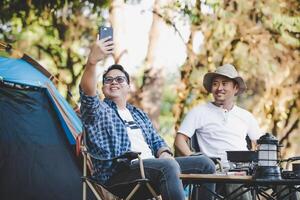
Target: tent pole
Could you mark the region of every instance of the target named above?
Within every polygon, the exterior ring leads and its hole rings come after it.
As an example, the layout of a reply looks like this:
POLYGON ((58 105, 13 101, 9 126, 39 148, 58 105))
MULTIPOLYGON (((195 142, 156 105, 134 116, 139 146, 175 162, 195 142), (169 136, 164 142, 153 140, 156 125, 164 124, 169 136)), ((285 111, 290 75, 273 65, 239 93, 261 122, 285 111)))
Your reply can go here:
MULTIPOLYGON (((83 153, 83 163, 84 161, 83 166, 83 173, 84 179, 87 175, 87 158, 86 154, 83 153)), ((86 200, 87 193, 86 188, 87 187, 86 182, 87 181, 83 180, 83 200, 86 200)))

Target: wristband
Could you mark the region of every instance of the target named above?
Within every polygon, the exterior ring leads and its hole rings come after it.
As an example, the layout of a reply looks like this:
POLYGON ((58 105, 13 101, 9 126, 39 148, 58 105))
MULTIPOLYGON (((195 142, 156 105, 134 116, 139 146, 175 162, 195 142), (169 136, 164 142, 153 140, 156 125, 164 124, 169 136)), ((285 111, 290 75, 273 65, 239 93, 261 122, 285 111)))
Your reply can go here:
POLYGON ((190 155, 191 156, 199 156, 204 154, 201 152, 195 152, 190 155))
POLYGON ((160 153, 163 154, 161 153, 166 152, 169 153, 172 157, 173 155, 173 154, 170 150, 166 149, 167 150, 164 150, 160 153))

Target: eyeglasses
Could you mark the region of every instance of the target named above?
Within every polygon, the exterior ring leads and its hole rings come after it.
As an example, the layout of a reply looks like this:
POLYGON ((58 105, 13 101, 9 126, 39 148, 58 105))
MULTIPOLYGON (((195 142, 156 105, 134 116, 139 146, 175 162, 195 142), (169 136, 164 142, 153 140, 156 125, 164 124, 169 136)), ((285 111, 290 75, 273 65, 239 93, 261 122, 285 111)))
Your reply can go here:
POLYGON ((127 83, 127 80, 125 76, 117 76, 115 77, 106 77, 103 79, 103 83, 106 84, 112 84, 113 82, 114 81, 115 81, 120 84, 125 82, 126 81, 127 83))

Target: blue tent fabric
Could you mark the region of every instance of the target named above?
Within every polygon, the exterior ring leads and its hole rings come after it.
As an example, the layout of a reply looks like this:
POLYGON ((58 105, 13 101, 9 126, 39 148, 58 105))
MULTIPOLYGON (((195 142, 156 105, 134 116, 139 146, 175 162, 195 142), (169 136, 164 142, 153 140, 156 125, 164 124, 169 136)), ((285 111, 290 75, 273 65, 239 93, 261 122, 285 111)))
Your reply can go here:
MULTIPOLYGON (((9 82, 19 84, 30 86, 41 87, 46 87, 46 85, 50 85, 51 88, 55 91, 55 95, 59 100, 59 102, 67 112, 69 117, 71 118, 72 123, 75 127, 78 134, 82 131, 82 125, 79 119, 76 114, 70 106, 60 94, 56 89, 52 82, 45 76, 31 65, 22 59, 15 59, 0 57, 0 79, 9 82)), ((75 144, 75 140, 73 136, 72 137, 69 129, 65 125, 65 121, 63 120, 60 112, 57 112, 65 129, 68 138, 71 144, 75 144)), ((53 109, 57 110, 57 106, 53 109)), ((49 99, 52 100, 52 98, 49 99)))
POLYGON ((41 86, 50 81, 51 82, 49 79, 31 65, 24 60, 23 59, 19 59, 0 57, 0 76, 6 80, 11 82, 20 83, 27 85, 34 86, 41 86))
POLYGON ((75 155, 74 150, 75 138, 81 131, 81 122, 74 111, 60 94, 50 80, 30 64, 22 59, 15 59, 0 57, 0 200, 28 199, 33 200, 59 200, 82 199, 81 180, 81 171, 78 160, 75 155))

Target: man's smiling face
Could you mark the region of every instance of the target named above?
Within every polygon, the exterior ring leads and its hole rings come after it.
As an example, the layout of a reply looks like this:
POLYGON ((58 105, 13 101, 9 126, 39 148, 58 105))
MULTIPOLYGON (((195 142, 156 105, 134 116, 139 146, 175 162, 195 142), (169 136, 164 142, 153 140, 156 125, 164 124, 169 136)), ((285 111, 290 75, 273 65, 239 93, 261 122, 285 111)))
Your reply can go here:
POLYGON ((127 80, 123 72, 117 69, 113 69, 107 73, 104 79, 103 84, 102 90, 104 95, 108 98, 112 100, 117 99, 125 99, 126 101, 127 96, 130 91, 130 88, 127 80))
POLYGON ((224 76, 217 76, 213 79, 212 83, 211 92, 213 95, 215 101, 218 105, 222 105, 226 103, 230 103, 234 101, 234 97, 235 95, 238 91, 239 90, 238 85, 235 81, 231 79, 224 76))

